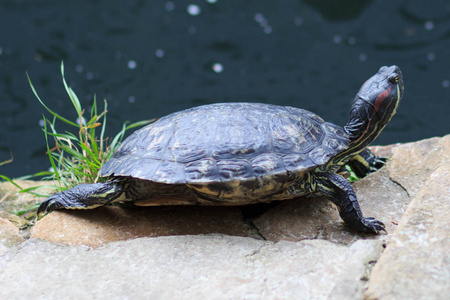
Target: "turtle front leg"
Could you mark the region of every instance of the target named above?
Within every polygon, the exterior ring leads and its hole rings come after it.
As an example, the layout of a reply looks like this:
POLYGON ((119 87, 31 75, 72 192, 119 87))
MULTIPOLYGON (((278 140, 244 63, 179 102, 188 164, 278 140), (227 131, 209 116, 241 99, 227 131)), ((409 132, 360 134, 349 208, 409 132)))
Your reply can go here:
POLYGON ((375 172, 381 168, 385 165, 388 158, 386 157, 381 157, 377 156, 373 153, 366 147, 362 152, 355 156, 349 161, 347 163, 358 177, 362 178, 370 174, 375 172))
POLYGON ((372 217, 364 217, 362 213, 354 191, 350 183, 346 179, 339 175, 334 173, 316 173, 315 176, 318 191, 326 196, 330 200, 337 205, 342 219, 349 227, 357 231, 371 233, 377 233, 380 231, 387 231, 384 229, 385 225, 382 222, 372 217))
POLYGON ((103 183, 89 184, 80 184, 68 190, 54 194, 41 203, 37 211, 38 218, 39 217, 48 212, 59 209, 90 209, 101 206, 108 205, 115 201, 120 201, 124 192, 124 185, 121 181, 117 180, 103 183))

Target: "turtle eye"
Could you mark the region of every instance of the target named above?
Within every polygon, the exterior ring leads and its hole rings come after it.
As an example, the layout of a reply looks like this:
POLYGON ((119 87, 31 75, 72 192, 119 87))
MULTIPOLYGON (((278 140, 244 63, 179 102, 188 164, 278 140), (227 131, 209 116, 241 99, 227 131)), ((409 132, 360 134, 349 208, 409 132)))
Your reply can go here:
POLYGON ((389 82, 394 85, 398 83, 399 79, 399 76, 398 75, 394 75, 389 78, 389 82))

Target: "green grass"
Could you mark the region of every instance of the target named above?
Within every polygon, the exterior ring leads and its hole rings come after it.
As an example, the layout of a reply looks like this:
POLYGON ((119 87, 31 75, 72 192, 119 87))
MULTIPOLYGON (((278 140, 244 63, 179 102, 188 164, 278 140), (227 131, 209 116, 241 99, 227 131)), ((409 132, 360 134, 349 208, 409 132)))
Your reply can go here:
MULTIPOLYGON (((46 180, 55 180, 57 184, 52 183, 48 185, 23 189, 11 179, 1 174, 0 178, 10 182, 19 188, 21 192, 26 192, 41 197, 48 197, 50 194, 40 193, 40 189, 49 187, 58 192, 66 190, 82 183, 93 183, 104 180, 98 174, 103 163, 108 160, 119 146, 128 130, 151 123, 155 119, 131 123, 124 123, 121 130, 112 138, 105 137, 105 133, 107 121, 107 101, 103 100, 103 107, 100 112, 95 95, 89 115, 82 106, 77 95, 67 83, 64 74, 64 64, 61 62, 61 70, 63 85, 76 112, 78 121, 74 122, 52 110, 41 100, 30 78, 27 74, 30 87, 36 98, 52 117, 49 118, 44 117, 44 124, 43 129, 47 147, 47 153, 51 167, 51 171, 45 171, 19 178, 28 179, 42 178, 46 180), (62 132, 58 131, 58 125, 61 123, 67 124, 73 130, 62 132)), ((35 211, 39 205, 35 205, 15 213, 19 215, 35 211)), ((7 161, 0 164, 1 165, 11 161, 7 161)))
POLYGON ((362 179, 363 178, 358 177, 353 171, 350 166, 346 164, 345 166, 346 170, 350 173, 349 177, 346 179, 351 183, 353 183, 362 179))

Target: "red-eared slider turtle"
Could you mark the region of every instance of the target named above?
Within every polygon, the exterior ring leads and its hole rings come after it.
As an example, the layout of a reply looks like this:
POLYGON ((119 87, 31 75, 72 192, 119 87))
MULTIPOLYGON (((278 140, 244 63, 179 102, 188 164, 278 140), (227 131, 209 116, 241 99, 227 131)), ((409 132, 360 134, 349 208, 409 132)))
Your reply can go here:
POLYGON ((225 103, 200 106, 171 114, 137 131, 128 137, 101 169, 101 175, 109 179, 104 183, 82 184, 66 191, 54 194, 39 205, 38 215, 57 209, 88 209, 115 203, 131 202, 137 206, 158 205, 239 205, 289 199, 312 193, 321 193, 338 206, 342 218, 348 226, 358 231, 376 233, 384 229, 383 223, 371 217, 363 217, 355 194, 349 182, 339 174, 345 163, 349 164, 359 176, 365 176, 381 167, 384 161, 374 155, 366 148, 379 134, 395 113, 403 94, 402 74, 397 66, 382 68, 362 86, 354 99, 347 125, 343 128, 325 121, 311 112, 298 108, 252 103, 225 103))

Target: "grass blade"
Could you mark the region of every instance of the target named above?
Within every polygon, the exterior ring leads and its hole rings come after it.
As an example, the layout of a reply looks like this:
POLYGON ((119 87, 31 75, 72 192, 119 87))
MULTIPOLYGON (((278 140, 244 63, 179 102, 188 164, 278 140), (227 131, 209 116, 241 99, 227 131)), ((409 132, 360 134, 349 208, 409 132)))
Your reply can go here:
POLYGON ((29 84, 32 91, 35 96, 44 108, 51 114, 55 117, 59 119, 65 123, 69 124, 73 126, 77 126, 77 124, 61 116, 60 116, 45 105, 45 103, 41 100, 34 87, 32 83, 30 78, 27 73, 26 75, 28 79, 29 84))
POLYGON ((4 175, 1 175, 0 173, 0 178, 1 178, 9 182, 18 188, 22 190, 22 188, 16 183, 11 179, 8 177, 4 175))

